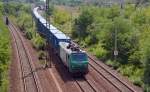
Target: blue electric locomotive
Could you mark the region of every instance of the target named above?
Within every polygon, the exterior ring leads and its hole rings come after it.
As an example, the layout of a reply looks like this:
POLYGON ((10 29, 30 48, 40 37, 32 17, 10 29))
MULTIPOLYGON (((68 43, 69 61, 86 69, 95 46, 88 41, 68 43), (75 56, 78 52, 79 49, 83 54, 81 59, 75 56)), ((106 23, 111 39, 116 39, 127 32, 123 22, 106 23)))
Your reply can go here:
POLYGON ((80 49, 75 45, 71 43, 71 41, 70 37, 67 36, 52 25, 50 25, 50 27, 47 26, 48 24, 44 18, 38 13, 38 9, 40 8, 37 7, 33 9, 33 15, 36 23, 37 29, 40 34, 44 35, 44 36, 52 46, 57 53, 60 57, 63 63, 68 67, 69 71, 69 72, 74 73, 87 73, 88 69, 88 58, 86 52, 81 50, 82 49, 80 49))

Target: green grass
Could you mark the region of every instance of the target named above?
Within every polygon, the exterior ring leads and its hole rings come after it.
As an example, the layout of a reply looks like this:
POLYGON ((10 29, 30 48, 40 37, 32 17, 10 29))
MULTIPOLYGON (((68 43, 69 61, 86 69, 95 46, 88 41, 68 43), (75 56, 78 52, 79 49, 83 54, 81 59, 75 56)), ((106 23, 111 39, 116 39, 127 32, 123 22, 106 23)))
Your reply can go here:
POLYGON ((136 85, 141 87, 143 84, 141 76, 143 76, 144 70, 144 69, 137 67, 136 67, 133 65, 124 65, 120 66, 118 70, 125 76, 128 76, 131 81, 136 85))
POLYGON ((2 15, 0 13, 0 20, 1 18, 0 23, 0 92, 8 92, 9 81, 8 78, 9 74, 8 76, 9 71, 10 59, 11 52, 10 37, 9 31, 7 27, 4 23, 2 19, 2 15))

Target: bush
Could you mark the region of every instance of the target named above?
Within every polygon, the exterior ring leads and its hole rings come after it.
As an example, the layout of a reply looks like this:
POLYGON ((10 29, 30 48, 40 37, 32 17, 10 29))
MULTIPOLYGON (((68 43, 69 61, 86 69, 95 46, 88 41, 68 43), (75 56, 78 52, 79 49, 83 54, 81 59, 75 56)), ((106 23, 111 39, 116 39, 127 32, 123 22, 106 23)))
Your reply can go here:
POLYGON ((27 39, 31 40, 33 37, 33 32, 31 31, 26 31, 25 34, 27 39))
POLYGON ((45 44, 46 46, 45 40, 37 34, 35 38, 34 36, 32 40, 33 44, 33 47, 37 49, 38 50, 44 50, 45 48, 45 44))
POLYGON ((114 68, 114 69, 118 69, 118 68, 120 65, 118 62, 110 60, 107 60, 106 63, 107 65, 114 68))
POLYGON ((10 45, 11 47, 10 42, 10 37, 9 32, 7 28, 7 25, 6 27, 3 21, 2 20, 2 16, 0 12, 0 19, 1 17, 0 24, 0 91, 5 92, 9 91, 8 90, 9 85, 8 76, 9 76, 8 73, 10 61, 11 50, 10 47, 11 49, 10 45))
POLYGON ((32 19, 31 15, 30 15, 25 12, 21 12, 20 16, 17 18, 17 23, 20 29, 24 31, 26 31, 31 28, 32 28, 32 19))
POLYGON ((85 38, 85 44, 86 42, 88 46, 95 44, 98 42, 98 38, 97 37, 93 35, 89 35, 89 36, 85 38))
POLYGON ((68 12, 67 12, 63 10, 55 10, 53 14, 54 22, 55 23, 61 25, 65 24, 67 21, 70 21, 71 17, 68 12))
POLYGON ((143 75, 144 70, 141 68, 139 68, 133 65, 123 65, 118 69, 124 76, 128 76, 131 81, 136 85, 141 87, 143 84, 141 75, 142 77, 143 75))
POLYGON ((97 44, 89 48, 89 51, 93 53, 97 58, 101 59, 105 59, 106 57, 107 51, 103 48, 101 44, 97 44))
MULTIPOLYGON (((94 19, 93 16, 92 12, 89 11, 91 10, 86 9, 88 10, 83 10, 81 14, 78 19, 75 19, 74 28, 75 29, 74 33, 78 35, 76 36, 80 38, 86 38, 84 37, 88 36, 88 34, 89 34, 87 29, 92 23, 94 19)), ((73 32, 72 35, 74 35, 73 32)))

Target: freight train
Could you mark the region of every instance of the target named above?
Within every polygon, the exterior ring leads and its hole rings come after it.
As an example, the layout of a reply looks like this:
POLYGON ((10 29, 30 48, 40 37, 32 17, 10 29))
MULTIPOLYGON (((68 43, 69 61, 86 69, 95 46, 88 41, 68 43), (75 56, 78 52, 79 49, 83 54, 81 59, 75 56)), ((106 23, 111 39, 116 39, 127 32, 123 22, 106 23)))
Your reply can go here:
POLYGON ((34 17, 37 28, 38 33, 39 33, 44 36, 45 39, 49 42, 56 53, 60 58, 64 65, 68 68, 69 72, 75 74, 75 73, 86 74, 88 71, 88 58, 86 52, 82 50, 74 43, 73 43, 71 39, 62 32, 52 25, 51 24, 49 25, 48 23, 38 12, 39 7, 37 7, 33 9, 33 17, 34 17))

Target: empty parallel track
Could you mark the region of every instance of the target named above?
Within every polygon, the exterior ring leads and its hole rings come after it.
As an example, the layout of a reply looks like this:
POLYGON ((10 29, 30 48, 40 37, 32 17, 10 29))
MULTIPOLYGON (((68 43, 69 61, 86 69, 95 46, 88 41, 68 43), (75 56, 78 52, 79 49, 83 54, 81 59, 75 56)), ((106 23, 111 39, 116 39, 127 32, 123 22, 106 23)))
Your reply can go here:
POLYGON ((81 78, 75 78, 75 80, 78 86, 79 86, 82 91, 83 92, 96 92, 95 87, 94 89, 94 85, 93 87, 90 82, 83 77, 81 78))
POLYGON ((99 61, 94 60, 91 56, 88 56, 89 60, 89 67, 93 68, 96 72, 97 70, 97 74, 98 72, 102 77, 103 75, 103 79, 104 78, 117 89, 119 90, 117 91, 124 92, 137 92, 137 90, 132 87, 130 86, 132 85, 130 85, 124 81, 123 81, 119 78, 117 77, 119 76, 117 76, 108 70, 105 66, 101 65, 99 61))
POLYGON ((31 63, 30 59, 31 60, 27 53, 27 52, 22 39, 19 33, 18 32, 17 28, 10 22, 8 26, 10 30, 16 46, 18 55, 19 55, 19 59, 20 65, 19 63, 21 70, 22 73, 21 77, 22 75, 21 81, 22 79, 23 88, 24 92, 42 92, 42 90, 38 84, 37 80, 38 82, 38 80, 34 72, 33 71, 31 63))

